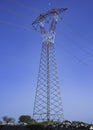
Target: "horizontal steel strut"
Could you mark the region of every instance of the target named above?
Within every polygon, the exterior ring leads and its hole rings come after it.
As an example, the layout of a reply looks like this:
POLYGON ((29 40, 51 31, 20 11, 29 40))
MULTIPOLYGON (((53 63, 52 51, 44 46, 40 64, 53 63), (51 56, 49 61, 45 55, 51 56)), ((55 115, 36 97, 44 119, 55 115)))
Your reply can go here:
POLYGON ((31 24, 33 25, 38 23, 42 21, 47 17, 51 15, 57 14, 58 16, 61 12, 62 13, 68 9, 66 8, 56 8, 54 9, 53 9, 49 11, 48 11, 45 13, 40 14, 40 16, 36 18, 36 20, 31 24))

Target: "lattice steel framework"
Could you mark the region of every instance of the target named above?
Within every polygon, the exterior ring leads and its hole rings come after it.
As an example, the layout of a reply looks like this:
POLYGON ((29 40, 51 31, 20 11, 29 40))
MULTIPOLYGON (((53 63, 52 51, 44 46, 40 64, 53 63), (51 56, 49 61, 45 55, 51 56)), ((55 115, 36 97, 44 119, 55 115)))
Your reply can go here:
POLYGON ((38 78, 36 92, 34 106, 33 114, 33 118, 37 121, 63 121, 63 110, 61 98, 59 81, 58 78, 58 74, 56 61, 55 52, 54 42, 55 36, 56 25, 59 18, 64 18, 62 17, 63 13, 68 9, 66 8, 58 8, 56 9, 52 9, 52 10, 45 13, 41 14, 40 15, 32 24, 35 30, 38 24, 40 26, 40 30, 43 37, 42 48, 41 52, 41 56, 39 68, 38 78), (49 30, 47 32, 47 25, 45 30, 45 27, 46 23, 48 23, 48 26, 50 26, 49 30))

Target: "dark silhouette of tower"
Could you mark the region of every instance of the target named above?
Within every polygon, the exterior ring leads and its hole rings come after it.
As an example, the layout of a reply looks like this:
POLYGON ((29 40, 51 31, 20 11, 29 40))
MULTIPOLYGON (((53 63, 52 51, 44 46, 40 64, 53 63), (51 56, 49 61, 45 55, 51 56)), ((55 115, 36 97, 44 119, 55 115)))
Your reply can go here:
POLYGON ((37 85, 35 98, 33 114, 33 118, 37 121, 63 121, 63 109, 62 104, 60 91, 60 87, 58 77, 57 67, 55 53, 55 45, 54 47, 55 34, 56 26, 58 19, 62 18, 64 17, 62 17, 64 13, 67 9, 68 8, 55 8, 57 9, 53 9, 45 13, 41 14, 40 15, 32 24, 35 29, 36 29, 37 25, 39 25, 41 33, 43 38, 41 54, 39 69, 37 85), (46 30, 45 28, 46 25, 46 30), (47 28, 50 27, 49 29, 47 28), (46 31, 47 30, 49 31, 46 31))

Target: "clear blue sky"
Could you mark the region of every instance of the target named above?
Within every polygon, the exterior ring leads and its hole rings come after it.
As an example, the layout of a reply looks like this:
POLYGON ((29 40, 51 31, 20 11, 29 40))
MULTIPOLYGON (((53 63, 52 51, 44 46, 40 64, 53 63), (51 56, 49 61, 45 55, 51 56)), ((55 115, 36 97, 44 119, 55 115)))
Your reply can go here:
POLYGON ((58 7, 69 8, 65 15, 63 21, 59 21, 57 26, 55 43, 56 49, 56 55, 58 67, 59 76, 62 98, 63 105, 64 111, 64 115, 65 119, 73 121, 73 120, 86 122, 93 123, 93 1, 91 0, 0 0, 0 119, 6 115, 10 117, 14 117, 17 120, 20 115, 25 114, 32 116, 35 92, 37 81, 37 77, 39 65, 40 55, 42 40, 41 34, 38 32, 33 30, 31 24, 40 13, 45 12, 53 8, 58 7))

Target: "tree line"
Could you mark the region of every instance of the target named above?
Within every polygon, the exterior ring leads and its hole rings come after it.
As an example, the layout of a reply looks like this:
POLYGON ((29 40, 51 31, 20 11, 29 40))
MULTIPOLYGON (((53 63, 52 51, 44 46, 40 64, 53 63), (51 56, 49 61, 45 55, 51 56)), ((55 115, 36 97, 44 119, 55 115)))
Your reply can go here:
MULTIPOLYGON (((18 120, 18 123, 25 123, 30 124, 34 122, 36 121, 32 118, 30 117, 32 116, 26 115, 21 115, 18 120)), ((14 124, 15 122, 15 118, 6 116, 3 116, 2 119, 2 121, 0 121, 0 124, 14 124)))
POLYGON ((47 128, 52 130, 53 128, 53 130, 57 128, 59 129, 57 130, 66 129, 82 129, 86 130, 84 129, 89 129, 93 130, 93 124, 90 124, 78 121, 71 121, 73 122, 66 120, 65 120, 62 122, 56 122, 50 121, 46 122, 48 121, 44 122, 36 122, 31 116, 27 115, 21 115, 18 119, 17 125, 15 122, 15 119, 11 117, 5 116, 2 117, 2 121, 0 121, 0 126, 5 125, 10 126, 8 125, 19 126, 24 126, 22 125, 30 127, 31 129, 33 128, 33 130, 34 130, 34 128, 37 129, 38 127, 42 129, 47 129, 47 128))

